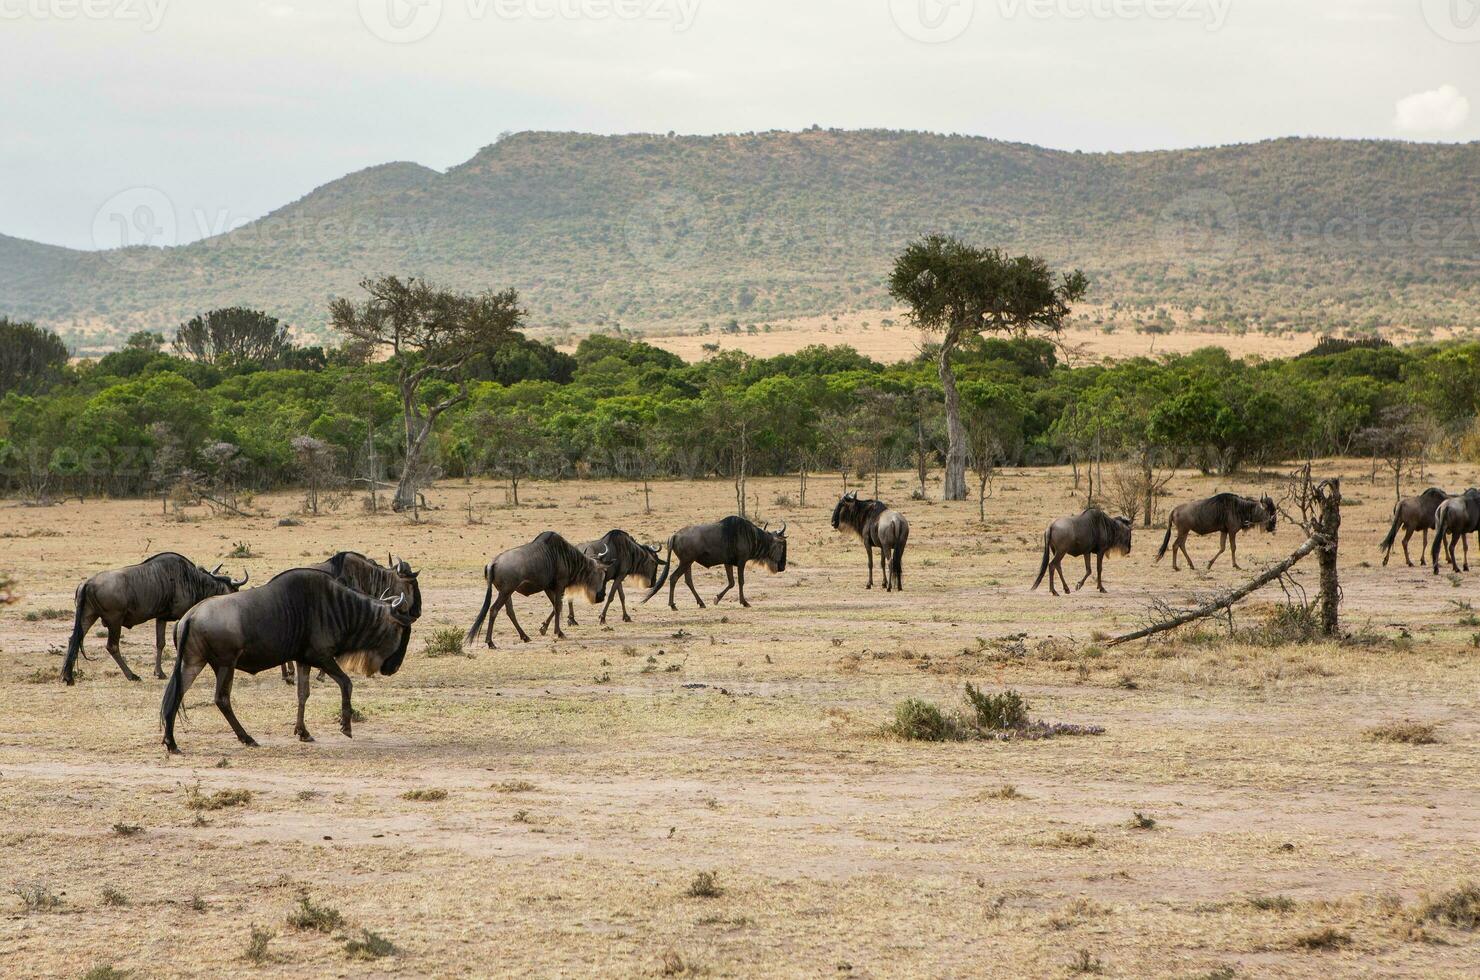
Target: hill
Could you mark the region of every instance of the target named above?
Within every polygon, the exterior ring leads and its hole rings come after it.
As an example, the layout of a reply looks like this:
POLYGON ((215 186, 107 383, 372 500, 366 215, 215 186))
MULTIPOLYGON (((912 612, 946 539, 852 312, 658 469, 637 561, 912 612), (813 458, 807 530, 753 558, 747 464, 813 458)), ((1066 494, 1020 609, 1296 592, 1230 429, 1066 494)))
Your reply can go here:
POLYGON ((321 332, 328 298, 354 292, 360 277, 388 272, 423 275, 463 288, 517 286, 538 326, 694 324, 709 319, 761 322, 780 317, 887 307, 882 285, 891 257, 908 238, 937 229, 1081 267, 1093 278, 1097 315, 1161 317, 1234 331, 1284 329, 1375 334, 1398 325, 1419 330, 1480 325, 1480 184, 1480 146, 1293 139, 1218 148, 1123 154, 1065 152, 980 138, 902 132, 812 130, 708 137, 526 133, 505 137, 444 174, 410 163, 388 164, 345 176, 239 230, 182 247, 80 252, 0 236, 0 311, 45 322, 87 347, 107 346, 137 328, 163 329, 207 307, 241 304, 262 307, 312 333, 321 332))

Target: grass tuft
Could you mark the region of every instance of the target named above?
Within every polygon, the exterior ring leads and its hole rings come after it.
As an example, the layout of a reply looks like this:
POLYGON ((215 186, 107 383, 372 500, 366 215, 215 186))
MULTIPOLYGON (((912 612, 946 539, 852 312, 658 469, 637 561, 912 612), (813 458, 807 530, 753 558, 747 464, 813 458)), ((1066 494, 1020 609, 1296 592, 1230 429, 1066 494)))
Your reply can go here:
POLYGON ((1128 824, 1129 828, 1133 830, 1144 831, 1154 830, 1158 823, 1154 818, 1147 816, 1136 810, 1128 824))
POLYGON ((1071 961, 1068 967, 1068 972, 1072 975, 1096 975, 1103 974, 1105 970, 1103 963, 1088 950, 1080 949, 1071 961))
POLYGON ((104 886, 101 891, 100 896, 102 904, 106 906, 117 907, 124 907, 130 904, 129 900, 125 894, 119 890, 111 886, 104 886))
POLYGON ((1480 885, 1468 883, 1456 889, 1425 900, 1418 910, 1419 922, 1437 922, 1468 930, 1480 929, 1480 885))
POLYGON ((242 954, 242 958, 254 964, 262 964, 271 960, 271 955, 268 950, 268 944, 275 935, 272 931, 253 924, 250 929, 249 941, 242 954))
POLYGON ((62 899, 54 893, 49 886, 41 882, 31 882, 29 883, 17 883, 12 886, 12 892, 19 897, 27 913, 53 911, 62 905, 62 899))
POLYGON ((329 933, 343 925, 343 915, 331 906, 316 904, 306 895, 300 897, 298 907, 292 910, 287 917, 287 924, 297 930, 329 933))
POLYGON ((143 827, 119 822, 112 825, 112 829, 116 835, 127 837, 136 835, 142 832, 143 827))
POLYGON ((1295 900, 1283 895, 1276 895, 1272 896, 1256 896, 1250 899, 1249 903, 1252 907, 1261 911, 1271 911, 1286 913, 1294 910, 1296 906, 1295 900))
POLYGON ((1438 743, 1435 725, 1404 720, 1400 722, 1389 722, 1366 729, 1363 734, 1368 741, 1416 745, 1429 745, 1438 743))
POLYGON ((985 694, 968 682, 965 686, 965 696, 974 714, 977 726, 988 731, 1001 731, 1021 729, 1029 723, 1028 706, 1016 691, 1008 690, 996 695, 985 694))
POLYGON ((401 799, 418 802, 434 802, 446 800, 449 794, 445 789, 412 789, 401 794, 401 799))
POLYGON ((716 872, 702 871, 697 874, 685 891, 685 896, 699 898, 715 898, 722 895, 723 891, 719 885, 716 872))
POLYGON ((423 655, 429 658, 437 658, 459 656, 473 656, 465 650, 465 639, 463 631, 455 627, 442 627, 433 630, 429 633, 423 648, 423 655))
POLYGON ((344 951, 351 959, 366 960, 380 959, 397 953, 398 949, 391 941, 369 929, 361 929, 359 936, 347 938, 344 945, 344 951))
POLYGON ((125 980, 131 974, 127 971, 120 970, 109 964, 97 964, 81 975, 83 980, 125 980))
POLYGON ((244 789, 228 789, 220 790, 208 795, 201 791, 199 781, 187 787, 185 804, 188 809, 196 811, 215 811, 249 804, 253 797, 252 791, 244 789))
POLYGON ((940 742, 961 740, 963 736, 958 725, 936 705, 919 699, 907 699, 896 706, 894 719, 887 731, 900 738, 913 741, 940 742))
POLYGON ((1293 948, 1316 951, 1341 948, 1351 945, 1353 940, 1350 934, 1332 927, 1326 927, 1300 935, 1292 941, 1293 948))
POLYGON ((525 793, 534 792, 538 789, 535 784, 527 780, 507 780, 499 783, 493 784, 492 788, 501 793, 525 793))

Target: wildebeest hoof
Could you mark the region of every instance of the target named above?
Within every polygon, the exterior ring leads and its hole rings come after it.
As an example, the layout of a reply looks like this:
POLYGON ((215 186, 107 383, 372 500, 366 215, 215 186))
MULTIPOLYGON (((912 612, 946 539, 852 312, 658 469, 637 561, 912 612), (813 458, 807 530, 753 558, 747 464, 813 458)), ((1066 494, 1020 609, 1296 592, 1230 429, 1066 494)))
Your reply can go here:
POLYGON ((63 674, 62 679, 63 683, 68 686, 72 686, 76 683, 74 677, 70 674, 63 674))
POLYGON ((242 740, 243 745, 249 748, 255 748, 259 747, 259 743, 257 743, 255 739, 248 737, 242 740))
POLYGON ((750 608, 751 604, 747 601, 742 600, 741 603, 742 607, 746 608, 750 608))
POLYGON ((624 613, 623 616, 623 623, 630 623, 634 621, 631 616, 624 613))
POLYGON ((298 738, 300 742, 308 743, 312 743, 316 740, 306 731, 302 731, 298 733, 298 738))
POLYGON ((348 726, 344 726, 340 729, 344 735, 349 738, 353 738, 352 729, 348 726))
POLYGON ((1101 587, 1097 590, 1102 594, 1108 594, 1108 590, 1102 587, 1101 587))
POLYGON ((126 675, 127 680, 131 682, 140 682, 141 678, 137 675, 131 673, 126 675))

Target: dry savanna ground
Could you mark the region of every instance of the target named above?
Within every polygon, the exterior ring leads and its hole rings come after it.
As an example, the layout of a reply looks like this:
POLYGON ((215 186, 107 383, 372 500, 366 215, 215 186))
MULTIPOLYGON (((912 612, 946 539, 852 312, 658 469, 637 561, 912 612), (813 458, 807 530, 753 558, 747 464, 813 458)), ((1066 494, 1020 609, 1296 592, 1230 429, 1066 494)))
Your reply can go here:
MULTIPOLYGON (((291 528, 277 525, 299 505, 289 494, 258 500, 270 517, 166 519, 147 501, 0 508, 2 565, 18 574, 22 599, 0 616, 0 961, 9 975, 78 976, 104 965, 136 977, 299 975, 1117 976, 1121 977, 1476 976, 1480 865, 1476 692, 1480 575, 1438 576, 1377 560, 1391 494, 1350 463, 1342 547, 1348 641, 1300 644, 1260 627, 1281 594, 1262 594, 1227 622, 1163 642, 1110 648, 1103 635, 1141 624, 1153 599, 1179 600, 1244 580, 1228 565, 1181 574, 1152 560, 1162 532, 1139 530, 1133 555, 1107 564, 1108 595, 1029 592, 1045 521, 1077 507, 1065 469, 1004 472, 982 527, 973 504, 911 502, 908 476, 886 476, 881 488, 914 522, 903 595, 864 590, 863 551, 827 525, 838 478, 814 480, 804 508, 790 479, 757 482, 763 518, 790 521, 791 568, 776 577, 752 571, 749 608, 633 605, 633 624, 579 608, 568 641, 519 644, 501 619, 497 647, 431 657, 423 647, 434 630, 471 624, 488 556, 550 527, 584 538, 621 525, 654 542, 681 525, 732 511, 726 483, 658 483, 649 515, 635 486, 603 482, 529 486, 517 511, 494 485, 436 487, 426 523, 363 514, 357 501, 291 528), (146 680, 126 683, 94 637, 76 688, 56 682, 75 584, 89 573, 169 549, 251 571, 254 581, 345 547, 406 556, 421 568, 427 610, 399 675, 355 681, 356 737, 338 733, 333 685, 316 684, 309 708, 316 744, 292 738, 293 694, 274 674, 237 680, 235 708, 262 748, 239 746, 210 700, 209 673, 188 696, 179 759, 161 751, 148 628, 125 634, 124 651, 146 680), (915 742, 883 730, 904 698, 959 708, 964 683, 1022 692, 1037 719, 1103 727, 1103 734, 1035 741, 915 742)), ((1205 478, 1184 473, 1169 488, 1177 499, 1224 489, 1277 492, 1276 477, 1205 478)), ((1290 553, 1300 532, 1283 524, 1274 537, 1250 533, 1240 552, 1247 568, 1290 553)), ((1443 467, 1429 479, 1454 487, 1476 483, 1476 473, 1443 467)), ((517 608, 533 634, 544 600, 526 598, 517 608)), ((1190 549, 1205 562, 1215 544, 1194 539, 1190 549)), ((707 599, 722 576, 698 576, 707 599)))

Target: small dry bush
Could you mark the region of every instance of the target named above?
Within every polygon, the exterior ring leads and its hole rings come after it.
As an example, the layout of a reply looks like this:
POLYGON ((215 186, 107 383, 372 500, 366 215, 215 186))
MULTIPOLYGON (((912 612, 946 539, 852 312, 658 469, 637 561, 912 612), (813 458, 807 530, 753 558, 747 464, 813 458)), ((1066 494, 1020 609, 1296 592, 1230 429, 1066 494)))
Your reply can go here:
POLYGON ((1314 604, 1290 602, 1278 605, 1271 609, 1259 624, 1236 631, 1236 639, 1253 646, 1274 647, 1308 644, 1321 639, 1321 624, 1319 612, 1314 604))
POLYGON ((1004 741, 1017 739, 1034 740, 1065 736, 1103 734, 1103 728, 1040 721, 1028 718, 1028 706, 1017 692, 1010 690, 994 695, 985 694, 969 683, 965 687, 965 703, 963 709, 948 714, 932 703, 917 699, 909 699, 896 705, 894 720, 884 727, 885 734, 907 740, 937 742, 983 739, 1004 741))
POLYGON ((303 931, 332 932, 343 924, 343 915, 332 906, 316 904, 307 895, 300 897, 298 906, 289 913, 286 921, 290 927, 303 931))
POLYGON ((984 694, 968 682, 965 686, 965 696, 974 713, 977 726, 990 731, 1003 731, 1023 728, 1029 723, 1028 706, 1016 691, 1007 690, 999 694, 984 694))
POLYGON ((1459 888, 1425 900, 1420 906, 1417 914, 1420 922, 1436 922, 1472 931, 1480 927, 1480 885, 1467 883, 1459 888))
POLYGON ((249 804, 253 797, 252 791, 244 789, 228 789, 220 790, 208 795, 202 792, 198 781, 187 788, 185 805, 188 809, 196 811, 215 811, 249 804))
POLYGON ((55 894, 49 886, 41 882, 31 882, 27 883, 17 883, 12 886, 12 891, 21 901, 27 912, 40 912, 53 911, 61 906, 62 902, 61 898, 55 894))
POLYGON ((658 971, 660 976, 680 976, 695 975, 702 972, 696 964, 688 960, 677 950, 670 949, 664 952, 658 971))
POLYGON ((122 971, 109 964, 99 964, 94 966, 82 975, 82 980, 125 980, 131 974, 127 971, 122 971))
POLYGON ((1142 813, 1136 810, 1128 823, 1129 829, 1141 831, 1147 831, 1155 829, 1157 825, 1157 821, 1153 818, 1142 813))
POLYGON ((23 617, 26 622, 48 621, 72 618, 74 614, 72 610, 53 608, 29 611, 23 617))
POLYGON ((401 794, 401 799, 418 802, 435 802, 444 800, 448 798, 448 792, 443 789, 412 789, 401 794))
POLYGON ((501 793, 527 793, 537 791, 537 786, 533 783, 526 780, 507 780, 493 785, 492 788, 501 793))
POLYGON ((1075 975, 1096 975, 1103 974, 1105 970, 1103 963, 1088 950, 1080 949, 1068 965, 1068 973, 1075 975))
POLYGON ((932 703, 917 699, 908 699, 896 705, 894 721, 886 728, 890 733, 902 739, 913 741, 940 742, 962 740, 965 736, 957 722, 932 703))
POLYGON ((472 656, 465 649, 463 631, 455 627, 442 627, 433 630, 429 633, 424 645, 423 652, 424 656, 431 658, 458 656, 472 656))
POLYGON ((1341 948, 1351 945, 1353 940, 1350 934, 1332 927, 1326 927, 1299 935, 1292 942, 1293 948, 1316 951, 1341 948))
POLYGON ((1438 743, 1434 725, 1404 720, 1406 721, 1385 723, 1366 729, 1363 734, 1368 741, 1418 745, 1429 745, 1438 743))
POLYGON ((398 952, 397 948, 390 940, 368 929, 362 929, 359 935, 345 940, 344 951, 351 959, 366 960, 380 959, 398 952))
POLYGON ((719 885, 716 872, 702 871, 697 874, 685 891, 685 896, 699 898, 715 898, 722 895, 723 891, 719 885))
POLYGON ((246 961, 256 964, 261 964, 270 960, 271 956, 268 950, 268 945, 271 939, 275 936, 274 932, 253 924, 250 929, 249 941, 242 955, 246 961))
POLYGON ((1256 896, 1250 899, 1249 903, 1252 907, 1261 911, 1273 911, 1283 913, 1291 912, 1296 906, 1296 902, 1287 896, 1277 895, 1273 896, 1256 896))
POLYGON ((1027 800, 1027 796, 1023 794, 1012 784, 1005 784, 995 789, 982 792, 978 798, 982 800, 1027 800))
POLYGON ((100 898, 103 905, 115 907, 122 907, 130 904, 126 895, 119 890, 111 886, 104 886, 100 894, 100 898))
POLYGON ((142 832, 142 827, 124 823, 115 823, 112 827, 113 831, 120 836, 133 836, 142 832))

